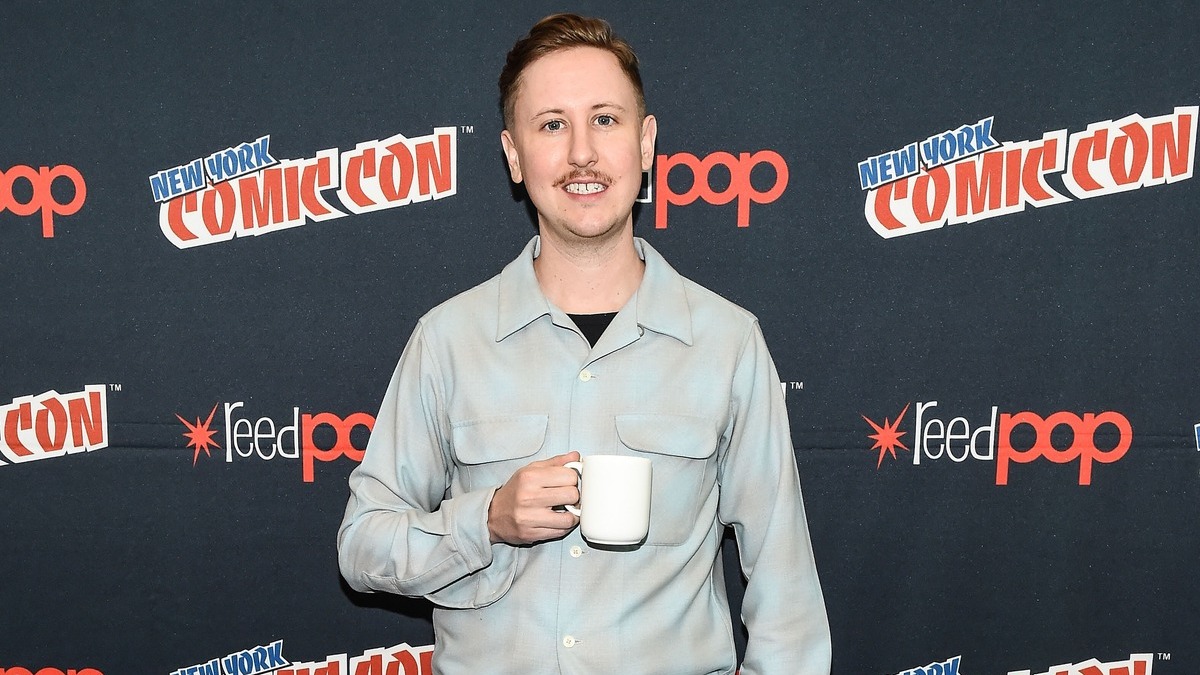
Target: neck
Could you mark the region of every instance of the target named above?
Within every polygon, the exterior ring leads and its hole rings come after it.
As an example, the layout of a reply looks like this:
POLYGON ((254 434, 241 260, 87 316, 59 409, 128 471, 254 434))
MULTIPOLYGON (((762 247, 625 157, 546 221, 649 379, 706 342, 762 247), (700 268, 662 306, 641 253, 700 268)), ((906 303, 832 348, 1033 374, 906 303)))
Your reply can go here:
POLYGON ((589 314, 619 311, 636 291, 642 280, 644 264, 634 247, 631 229, 627 234, 597 246, 564 246, 561 242, 543 235, 541 239, 541 252, 534 262, 534 268, 540 287, 550 301, 565 312, 572 314, 589 314))

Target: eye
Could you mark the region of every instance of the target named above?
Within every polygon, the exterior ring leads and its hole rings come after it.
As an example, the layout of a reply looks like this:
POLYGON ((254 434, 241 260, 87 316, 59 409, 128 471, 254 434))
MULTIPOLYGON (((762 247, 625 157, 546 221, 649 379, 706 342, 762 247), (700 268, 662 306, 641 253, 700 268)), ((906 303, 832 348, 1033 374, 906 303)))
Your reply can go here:
POLYGON ((543 125, 543 129, 549 131, 554 132, 562 130, 564 126, 562 121, 558 120, 552 120, 547 122, 543 125))
POLYGON ((616 124, 616 119, 610 115, 605 114, 597 117, 596 120, 596 124, 600 126, 611 126, 616 124))

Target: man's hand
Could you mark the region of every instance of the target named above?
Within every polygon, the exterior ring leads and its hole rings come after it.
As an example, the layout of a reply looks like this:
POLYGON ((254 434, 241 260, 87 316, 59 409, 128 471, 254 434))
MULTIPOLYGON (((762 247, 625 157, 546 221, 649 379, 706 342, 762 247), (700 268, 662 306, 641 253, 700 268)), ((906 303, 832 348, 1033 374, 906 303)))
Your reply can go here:
POLYGON ((571 452, 528 464, 515 472, 509 480, 495 492, 488 513, 488 527, 492 544, 503 542, 514 545, 531 544, 564 536, 578 524, 578 518, 569 512, 553 510, 553 507, 577 503, 579 499, 577 484, 578 475, 574 470, 563 466, 568 462, 580 460, 579 452, 571 452))

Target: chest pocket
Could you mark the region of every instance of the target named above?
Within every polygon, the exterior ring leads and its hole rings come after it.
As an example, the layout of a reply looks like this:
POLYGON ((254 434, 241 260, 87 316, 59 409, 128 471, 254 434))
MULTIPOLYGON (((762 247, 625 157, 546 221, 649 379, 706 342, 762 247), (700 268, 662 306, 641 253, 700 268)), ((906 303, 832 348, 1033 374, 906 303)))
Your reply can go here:
POLYGON ((467 491, 497 487, 505 483, 516 470, 528 464, 544 445, 548 423, 548 415, 531 414, 481 419, 452 423, 451 430, 452 451, 460 469, 463 488, 467 491))
POLYGON ((698 526, 707 529, 705 519, 715 517, 716 452, 719 436, 710 420, 681 415, 635 414, 616 416, 615 421, 619 442, 633 454, 650 458, 653 464, 651 515, 646 543, 650 545, 673 546, 683 543, 698 526), (703 513, 706 504, 713 514, 703 513))

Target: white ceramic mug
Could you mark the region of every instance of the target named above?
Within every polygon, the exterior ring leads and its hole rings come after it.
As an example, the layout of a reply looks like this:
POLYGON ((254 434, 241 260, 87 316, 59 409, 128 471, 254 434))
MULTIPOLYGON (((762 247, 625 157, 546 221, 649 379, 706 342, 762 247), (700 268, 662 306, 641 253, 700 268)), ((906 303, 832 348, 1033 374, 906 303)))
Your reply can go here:
POLYGON ((642 542, 648 533, 652 479, 652 464, 649 458, 612 455, 591 455, 582 458, 582 462, 568 462, 564 466, 574 469, 580 476, 580 506, 566 505, 567 510, 580 517, 580 528, 584 537, 591 543, 607 545, 632 545, 642 542))

